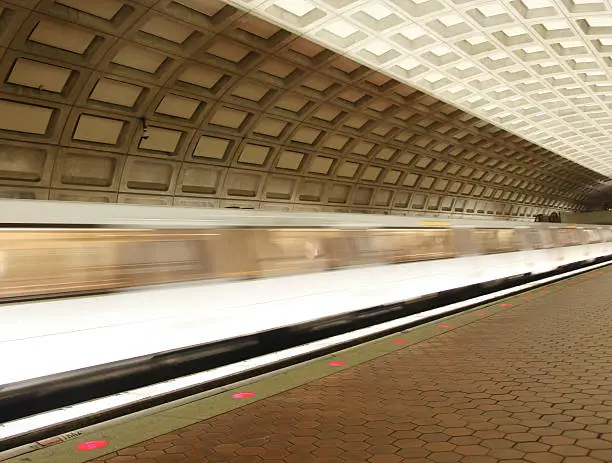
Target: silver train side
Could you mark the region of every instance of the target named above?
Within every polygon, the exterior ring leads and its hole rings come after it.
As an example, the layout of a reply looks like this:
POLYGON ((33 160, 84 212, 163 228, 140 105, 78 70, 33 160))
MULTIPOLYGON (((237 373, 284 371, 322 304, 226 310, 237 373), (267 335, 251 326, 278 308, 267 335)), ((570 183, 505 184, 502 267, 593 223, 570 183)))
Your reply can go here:
POLYGON ((508 276, 549 271, 555 268, 582 261, 589 261, 612 254, 612 227, 477 220, 453 220, 353 214, 283 213, 68 203, 30 201, 0 201, 0 216, 4 217, 0 233, 0 300, 109 291, 180 282, 237 279, 256 279, 373 266, 484 256, 530 253, 528 260, 538 259, 537 265, 514 269, 508 276))

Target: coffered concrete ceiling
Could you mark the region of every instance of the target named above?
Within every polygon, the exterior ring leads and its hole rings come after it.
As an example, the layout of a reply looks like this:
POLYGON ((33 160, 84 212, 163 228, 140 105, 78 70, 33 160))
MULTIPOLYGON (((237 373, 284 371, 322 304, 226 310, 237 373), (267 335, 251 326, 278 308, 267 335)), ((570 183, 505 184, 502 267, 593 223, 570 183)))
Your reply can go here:
MULTIPOLYGON (((0 78, 0 196, 7 197, 217 207, 243 207, 285 210, 324 210, 432 215, 467 214, 525 217, 561 210, 579 210, 607 178, 381 73, 220 0, 0 0, 0 78), (143 118, 146 122, 148 137, 143 139, 143 118)), ((270 2, 252 2, 269 12, 270 2)))
POLYGON ((299 34, 323 44, 329 48, 421 89, 602 174, 612 176, 612 55, 612 3, 608 0, 230 0, 235 4, 299 34))

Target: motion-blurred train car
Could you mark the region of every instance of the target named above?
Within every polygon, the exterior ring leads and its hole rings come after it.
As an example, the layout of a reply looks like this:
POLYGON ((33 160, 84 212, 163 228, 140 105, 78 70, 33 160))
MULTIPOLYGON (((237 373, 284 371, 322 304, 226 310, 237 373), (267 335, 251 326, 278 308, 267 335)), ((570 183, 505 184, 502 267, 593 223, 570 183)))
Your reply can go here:
MULTIPOLYGON (((13 209, 1 215, 12 219, 0 231, 1 268, 0 299, 115 290, 178 282, 262 278, 400 264, 408 276, 418 273, 423 280, 439 279, 449 281, 459 276, 456 269, 473 284, 524 274, 546 272, 558 267, 581 261, 588 261, 611 253, 612 231, 609 227, 518 223, 503 221, 438 220, 419 218, 338 214, 280 213, 184 209, 172 210, 156 207, 59 204, 55 203, 0 201, 0 210, 13 209), (431 268, 434 273, 422 274, 421 268, 431 268), (455 265, 457 258, 465 265, 455 265)), ((414 279, 414 286, 422 286, 414 279)))
MULTIPOLYGON (((447 290, 548 271, 579 262, 589 262, 612 254, 612 227, 477 220, 449 220, 353 214, 315 213, 286 213, 22 201, 0 201, 0 215, 4 221, 0 230, 0 301, 6 304, 0 312, 0 356, 7 341, 20 352, 19 363, 35 362, 32 348, 54 354, 74 343, 85 356, 72 356, 60 371, 216 340, 346 312, 414 299, 447 290), (27 339, 38 339, 34 346, 27 339)), ((49 372, 43 368, 36 373, 16 366, 11 381, 49 372)))

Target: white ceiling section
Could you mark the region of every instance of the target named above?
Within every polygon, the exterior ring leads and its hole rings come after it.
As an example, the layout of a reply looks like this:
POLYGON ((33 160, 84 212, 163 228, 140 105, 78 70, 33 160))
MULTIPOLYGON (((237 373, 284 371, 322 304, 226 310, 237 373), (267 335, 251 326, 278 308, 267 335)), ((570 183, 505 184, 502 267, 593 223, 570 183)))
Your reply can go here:
POLYGON ((231 4, 261 17, 445 101, 601 174, 612 177, 612 27, 612 0, 508 0, 486 1, 460 0, 227 0, 231 4))

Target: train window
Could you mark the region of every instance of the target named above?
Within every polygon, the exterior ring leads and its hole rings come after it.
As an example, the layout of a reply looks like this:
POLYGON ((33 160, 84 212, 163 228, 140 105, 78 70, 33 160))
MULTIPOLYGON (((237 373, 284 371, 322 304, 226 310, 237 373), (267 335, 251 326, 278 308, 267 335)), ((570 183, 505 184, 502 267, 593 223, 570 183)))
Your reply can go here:
POLYGON ((113 285, 115 257, 114 248, 98 234, 90 232, 68 232, 64 231, 50 232, 33 231, 21 234, 18 240, 11 239, 11 234, 3 234, 3 243, 6 247, 5 277, 0 283, 0 292, 3 297, 10 297, 40 294, 52 294, 60 292, 99 290, 113 285))
POLYGON ((360 251, 365 253, 365 262, 408 262, 417 260, 446 258, 456 256, 456 251, 453 238, 452 230, 418 229, 410 230, 374 230, 369 233, 368 248, 360 247, 360 251))
POLYGON ((587 237, 587 242, 590 244, 596 243, 600 243, 602 240, 600 230, 594 229, 587 229, 585 230, 587 237))
POLYGON ((259 265, 264 273, 290 273, 299 271, 320 270, 327 266, 327 257, 325 253, 325 246, 323 245, 324 233, 314 230, 288 230, 258 231, 256 252, 259 265))
POLYGON ((121 244, 117 268, 117 274, 118 282, 131 285, 141 285, 166 283, 204 278, 205 274, 202 263, 199 244, 197 240, 181 238, 180 234, 175 235, 171 233, 162 235, 152 234, 133 241, 128 241, 121 244))
POLYGON ((358 234, 359 239, 356 242, 357 251, 363 263, 403 262, 409 259, 409 250, 406 243, 403 242, 401 232, 393 230, 372 230, 358 234))
POLYGON ((179 240, 143 240, 141 241, 127 242, 122 245, 121 264, 127 266, 133 266, 138 267, 142 270, 148 267, 155 267, 162 265, 182 264, 197 261, 197 254, 188 245, 189 241, 179 240))
POLYGON ((455 257, 457 253, 453 230, 447 229, 413 229, 399 232, 403 251, 402 261, 407 261, 448 258, 455 257))
POLYGON ((512 229, 478 229, 473 231, 475 239, 477 239, 484 254, 502 253, 507 252, 520 251, 522 248, 520 237, 516 230, 512 229))
POLYGON ((241 229, 226 230, 217 230, 216 236, 207 237, 200 241, 202 260, 210 274, 215 278, 251 278, 261 275, 261 269, 257 261, 257 230, 241 229))
POLYGON ((539 249, 543 249, 546 247, 544 242, 543 235, 539 229, 528 229, 528 235, 529 241, 533 249, 537 250, 539 249))
POLYGON ((349 231, 345 230, 341 231, 337 230, 325 230, 323 242, 324 252, 327 257, 327 265, 329 269, 339 269, 358 264, 363 256, 359 256, 358 248, 359 244, 363 245, 363 241, 359 240, 358 236, 364 233, 360 230, 349 231))
MULTIPOLYGON (((370 231, 358 230, 349 233, 352 239, 352 243, 354 247, 354 254, 353 258, 365 262, 377 262, 377 247, 381 247, 381 243, 379 239, 377 243, 375 240, 378 235, 379 231, 370 231)), ((392 245, 392 240, 389 236, 391 242, 384 246, 383 249, 392 245)))
POLYGON ((579 230, 575 229, 567 229, 563 231, 566 235, 566 238, 569 246, 573 246, 583 244, 583 239, 579 230))
POLYGON ((593 230, 589 229, 581 229, 583 230, 579 230, 578 229, 579 233, 580 244, 589 244, 597 241, 596 235, 592 234, 593 230))
POLYGON ((421 258, 446 258, 455 257, 457 253, 453 230, 426 230, 422 237, 423 241, 417 255, 421 258))
POLYGON ((458 228, 453 230, 453 236, 456 243, 457 255, 466 256, 472 256, 480 254, 481 250, 478 241, 474 239, 473 230, 468 228, 458 228))
POLYGON ((567 244, 565 241, 565 235, 561 235, 561 230, 557 228, 555 228, 549 230, 554 243, 555 247, 563 246, 567 246, 567 244))
POLYGON ((607 242, 608 240, 608 230, 604 229, 600 229, 598 230, 600 238, 600 242, 607 242))
POLYGON ((554 240, 551 234, 551 230, 546 228, 535 228, 531 229, 532 235, 532 244, 535 241, 539 241, 539 248, 534 245, 534 249, 548 249, 554 247, 554 240))
POLYGON ((564 241, 563 243, 561 235, 558 228, 554 228, 553 229, 549 229, 549 231, 551 238, 553 242, 553 247, 556 247, 565 246, 564 241))
POLYGON ((572 246, 582 244, 582 239, 577 229, 569 228, 557 228, 551 230, 553 234, 556 245, 561 246, 572 246))
POLYGON ((524 228, 518 228, 515 230, 516 234, 516 238, 519 242, 520 250, 533 248, 533 244, 530 238, 530 229, 524 228))

